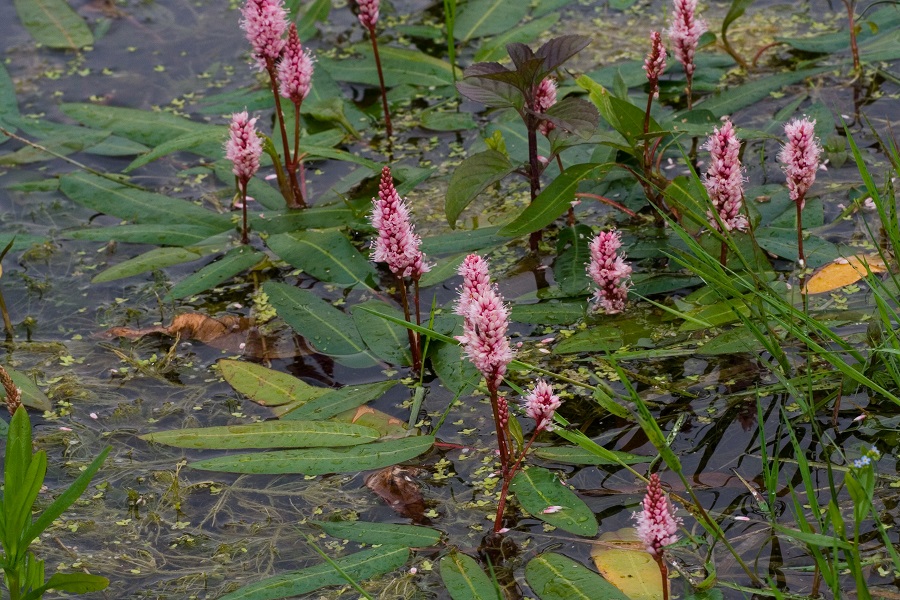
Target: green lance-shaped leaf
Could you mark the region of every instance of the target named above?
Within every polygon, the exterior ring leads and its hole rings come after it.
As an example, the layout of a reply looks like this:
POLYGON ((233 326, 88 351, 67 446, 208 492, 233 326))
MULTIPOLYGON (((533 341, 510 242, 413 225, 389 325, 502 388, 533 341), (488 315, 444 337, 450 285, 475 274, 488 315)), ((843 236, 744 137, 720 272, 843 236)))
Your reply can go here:
MULTIPOLYGON (((326 563, 268 578, 221 597, 219 600, 273 600, 306 594, 327 586, 347 584, 346 578, 330 564, 326 563)), ((382 546, 348 555, 333 561, 346 575, 356 580, 364 580, 396 569, 406 563, 410 551, 408 547, 382 546)))
POLYGON ((830 67, 820 67, 770 75, 732 88, 704 99, 695 106, 710 111, 718 117, 731 114, 741 109, 752 105, 769 96, 772 92, 780 90, 785 87, 828 70, 830 67))
POLYGON ((92 33, 83 19, 63 0, 14 0, 14 4, 20 20, 31 36, 39 43, 50 48, 77 50, 93 44, 94 40, 92 33))
POLYGON ((150 271, 195 261, 214 251, 210 247, 204 252, 189 248, 173 247, 163 247, 154 249, 106 269, 92 278, 92 283, 108 282, 137 275, 150 271))
POLYGON ((527 2, 509 2, 505 0, 469 0, 457 16, 454 28, 454 36, 458 41, 463 42, 482 37, 503 33, 514 29, 528 13, 530 6, 527 2))
POLYGON ((226 456, 190 463, 191 467, 204 470, 254 474, 293 474, 316 475, 331 473, 353 473, 381 468, 409 460, 429 450, 434 443, 434 436, 418 436, 343 448, 323 448, 288 450, 226 456))
POLYGON ((441 537, 441 532, 431 528, 421 526, 357 521, 336 522, 322 521, 309 521, 309 523, 319 527, 332 537, 368 544, 383 544, 410 547, 425 547, 432 546, 438 543, 441 537))
POLYGON ((351 317, 321 299, 310 291, 275 282, 267 282, 263 288, 280 317, 324 354, 336 356, 347 356, 365 353, 366 347, 351 317))
MULTIPOLYGON (((4 65, 0 64, 0 124, 11 130, 15 131, 16 127, 12 123, 20 120, 20 115, 14 83, 4 65)), ((0 134, 0 143, 10 139, 0 134)))
MULTIPOLYGON (((313 0, 306 9, 302 15, 297 21, 298 36, 303 43, 314 36, 316 32, 315 22, 326 22, 330 13, 331 5, 330 0, 313 0)), ((296 14, 296 11, 292 10, 290 14, 296 14)))
POLYGON ((586 271, 586 266, 590 261, 590 240, 593 235, 592 229, 584 224, 577 224, 561 230, 557 239, 557 257, 553 264, 554 277, 561 291, 568 296, 584 295, 590 281, 586 271))
POLYGON ((195 246, 221 231, 204 226, 191 225, 159 224, 148 224, 146 225, 119 225, 76 230, 62 233, 67 237, 75 239, 107 242, 113 240, 118 242, 144 244, 152 244, 162 246, 195 246))
POLYGON ((510 161, 507 156, 495 150, 487 150, 471 156, 464 160, 456 169, 451 177, 448 187, 445 202, 445 212, 449 225, 453 228, 461 212, 484 190, 515 170, 515 166, 510 161))
MULTIPOLYGON (((430 56, 421 51, 380 45, 379 50, 385 82, 388 87, 406 84, 417 86, 448 86, 453 84, 453 67, 445 61, 430 56)), ((341 60, 318 56, 317 69, 325 69, 335 80, 376 86, 379 84, 377 72, 373 67, 374 59, 371 48, 367 42, 353 48, 364 56, 355 60, 341 60)))
POLYGON ((211 129, 221 131, 220 127, 198 122, 169 113, 101 105, 90 103, 70 103, 59 106, 63 113, 79 122, 92 128, 109 131, 150 147, 156 147, 168 141, 189 134, 211 129))
POLYGON ((595 536, 598 531, 598 523, 592 511, 573 491, 563 485, 552 471, 537 467, 531 467, 516 474, 510 486, 523 508, 535 517, 566 531, 580 536, 595 536))
POLYGON ((564 464, 581 465, 614 465, 648 463, 653 460, 656 456, 643 456, 625 452, 607 449, 607 452, 613 454, 618 460, 613 460, 607 457, 602 457, 588 450, 575 446, 554 446, 538 448, 534 451, 534 455, 542 459, 564 464))
POLYGON ((42 597, 43 593, 51 589, 59 591, 80 594, 103 590, 108 587, 109 581, 106 577, 77 572, 75 573, 54 573, 44 585, 31 591, 23 600, 36 600, 42 597))
POLYGON ((240 425, 179 429, 146 434, 140 437, 147 441, 184 448, 223 449, 279 448, 324 447, 332 446, 337 447, 350 446, 368 443, 377 439, 380 435, 374 429, 353 424, 318 421, 295 421, 269 421, 240 425))
POLYGON ((375 272, 373 265, 356 250, 343 233, 336 230, 302 231, 273 235, 266 241, 269 248, 285 261, 322 281, 347 286, 361 284, 365 285, 366 280, 374 276, 375 272))
POLYGON ((601 576, 569 558, 560 554, 552 553, 545 553, 534 558, 527 564, 525 572, 526 579, 533 592, 542 600, 630 600, 627 596, 601 576))
POLYGON ((359 332, 369 349, 378 357, 393 364, 402 365, 411 365, 411 358, 409 346, 409 340, 406 328, 386 320, 362 308, 366 307, 381 313, 391 314, 399 318, 403 317, 402 312, 394 307, 376 300, 370 300, 351 307, 351 312, 359 332))
MULTIPOLYGON (((150 151, 138 157, 122 171, 128 173, 138 168, 174 152, 199 149, 203 150, 212 147, 218 148, 218 156, 222 154, 221 148, 228 135, 228 128, 223 126, 210 127, 188 133, 162 143, 158 145, 150 151)), ((202 155, 210 156, 211 154, 201 150, 202 155)))
POLYGON ((558 217, 565 212, 572 202, 579 183, 596 172, 601 165, 594 163, 585 163, 571 166, 566 169, 538 195, 538 196, 518 217, 501 229, 500 234, 516 237, 537 231, 549 225, 558 217))
POLYGON ((255 402, 264 406, 278 406, 298 401, 306 403, 330 392, 330 388, 312 386, 299 379, 288 374, 270 369, 258 364, 229 359, 222 359, 217 364, 225 380, 237 391, 247 396, 255 402))
POLYGON ((316 398, 302 404, 286 413, 282 418, 286 420, 316 420, 327 419, 360 406, 380 397, 400 382, 394 380, 379 382, 345 386, 339 389, 315 388, 322 389, 327 392, 316 398))
POLYGON ((232 249, 221 258, 197 271, 174 286, 164 298, 165 302, 188 297, 211 289, 258 264, 267 259, 266 255, 244 245, 232 249))
POLYGON ((448 592, 453 600, 499 600, 503 597, 498 593, 497 588, 479 564, 473 558, 454 550, 441 559, 439 565, 441 577, 448 592))
POLYGON ((225 231, 232 228, 230 217, 212 212, 185 200, 177 199, 111 181, 105 178, 82 172, 77 172, 62 177, 60 181, 60 189, 73 201, 96 211, 122 219, 139 223, 196 225, 212 228, 218 231, 225 231))

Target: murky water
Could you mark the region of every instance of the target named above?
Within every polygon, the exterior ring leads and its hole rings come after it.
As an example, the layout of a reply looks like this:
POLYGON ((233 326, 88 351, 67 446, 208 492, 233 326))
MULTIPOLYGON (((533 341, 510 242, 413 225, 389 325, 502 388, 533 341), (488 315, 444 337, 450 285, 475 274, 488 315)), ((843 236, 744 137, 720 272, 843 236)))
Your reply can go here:
MULTIPOLYGON (((268 418, 270 411, 245 400, 221 380, 213 364, 228 354, 201 344, 151 337, 134 342, 101 339, 97 334, 112 326, 146 327, 189 309, 212 314, 247 314, 252 283, 248 279, 178 304, 162 303, 168 284, 192 272, 194 265, 104 284, 89 283, 100 269, 150 248, 138 245, 67 241, 59 233, 89 223, 111 225, 117 221, 74 205, 59 193, 0 190, 4 231, 48 237, 48 244, 21 243, 5 261, 1 286, 17 331, 4 362, 32 375, 53 401, 55 410, 36 420, 38 443, 51 457, 50 489, 63 485, 107 443, 114 449, 88 495, 41 539, 40 552, 53 568, 84 569, 111 578, 107 598, 214 598, 241 585, 320 560, 303 538, 304 519, 354 515, 371 521, 405 522, 363 487, 363 475, 315 477, 233 476, 185 469, 185 461, 212 454, 146 444, 136 436, 158 430, 268 418)), ((175 0, 111 3, 98 0, 72 4, 100 33, 92 51, 77 54, 34 47, 10 3, 0 3, 0 29, 21 112, 69 123, 58 109, 60 102, 88 102, 177 112, 221 124, 224 116, 201 114, 203 96, 245 88, 258 79, 249 65, 235 7, 222 0, 175 0)), ((777 578, 784 575, 792 592, 808 593, 811 574, 791 570, 810 561, 803 552, 770 546, 765 533, 734 516, 758 517, 746 488, 732 472, 761 484, 754 386, 775 383, 748 354, 719 359, 685 356, 640 359, 624 364, 666 431, 679 427, 673 443, 709 511, 725 515, 723 526, 739 550, 777 578)), ((490 525, 495 504, 482 487, 492 468, 490 407, 483 398, 464 397, 438 432, 441 441, 473 447, 473 451, 436 450, 426 458, 427 471, 418 476, 436 526, 465 551, 475 548, 490 525)), ((663 26, 664 10, 658 2, 623 12, 580 4, 566 10, 557 31, 592 33, 596 42, 576 62, 577 70, 641 56, 647 26, 663 26)), ((435 163, 439 173, 409 195, 423 234, 445 232, 442 205, 450 152, 473 143, 475 132, 439 134, 417 128, 403 132, 394 159, 405 164, 435 163)), ((803 95, 844 116, 875 165, 881 162, 854 104, 854 90, 828 72, 807 86, 795 86, 733 116, 744 127, 766 130, 774 114, 803 95)), ((553 465, 579 490, 607 532, 628 526, 641 493, 631 475, 618 469, 553 465)), ((763 10, 753 7, 732 38, 737 47, 755 48, 774 35, 841 23, 838 11, 821 16, 822 7, 770 4, 763 10)), ((599 412, 586 393, 570 389, 565 416, 610 448, 648 454, 652 448, 638 428, 599 412)), ((222 186, 188 171, 197 158, 176 153, 141 170, 135 183, 178 197, 229 199, 222 186)), ((505 274, 499 286, 509 300, 532 294, 552 280, 552 255, 528 262, 524 241, 493 254, 493 264, 505 274)), ((326 387, 405 376, 393 368, 351 369, 323 356, 305 355, 273 361, 272 366, 326 387)), ((580 379, 612 371, 602 358, 579 355, 545 359, 531 341, 557 334, 551 327, 516 325, 514 342, 524 341, 522 359, 580 379)), ((539 520, 524 518, 510 525, 526 559, 548 547, 588 562, 589 545, 568 535, 544 530, 539 520)), ((448 597, 431 566, 439 553, 425 551, 412 561, 419 574, 400 575, 378 592, 383 597, 448 597)), ((857 93, 865 115, 881 133, 896 114, 896 79, 882 78, 857 93)), ((363 39, 347 7, 341 2, 311 46, 324 52, 363 39)), ((828 222, 847 201, 849 186, 859 186, 857 171, 850 166, 819 173, 828 222)), ((751 186, 780 180, 772 158, 778 145, 773 140, 748 143, 744 157, 751 186)), ((2 170, 3 186, 48 178, 74 169, 60 160, 2 170)), ((842 412, 833 433, 846 448, 876 443, 884 428, 853 429, 852 409, 842 412)), ((681 335, 660 311, 643 306, 643 328, 631 337, 637 350, 645 339, 681 335)), ((394 25, 415 25, 418 19, 435 19, 439 8, 423 2, 397 2, 387 20, 394 25)), ((346 167, 325 160, 309 172, 314 196, 346 173, 346 167)), ((402 385, 377 402, 377 408, 406 421, 410 397, 402 385)), ((424 405, 431 419, 439 417, 454 395, 434 382, 424 405)), ((72 156, 96 169, 117 173, 132 160, 79 154, 72 156)), ((827 233, 841 241, 858 237, 862 226, 852 221, 827 233)), ((456 280, 428 289, 442 306, 452 301, 456 280)), ((341 293, 305 278, 302 284, 331 300, 341 293)), ((720 578, 743 581, 735 564, 718 564, 720 578)), ((377 103, 377 97, 356 86, 343 89, 356 100, 377 103)), ((479 216, 480 224, 503 221, 509 205, 479 216)), ((377 141, 352 150, 383 162, 377 141)), ((779 432, 779 411, 764 411, 766 431, 779 432)), ((606 211, 584 211, 598 222, 612 220, 606 211)), ((844 408, 868 401, 845 395, 844 408)), ((774 407, 791 401, 774 396, 764 400, 774 407)), ((337 553, 343 544, 327 540, 324 549, 337 553)), ((721 18, 723 6, 710 9, 709 20, 721 18)), ((411 102, 410 111, 428 105, 428 98, 411 102)), ((471 62, 471 49, 462 51, 461 64, 471 62)), ((693 566, 699 557, 680 557, 693 566)), ((362 296, 351 291, 348 304, 362 296)))

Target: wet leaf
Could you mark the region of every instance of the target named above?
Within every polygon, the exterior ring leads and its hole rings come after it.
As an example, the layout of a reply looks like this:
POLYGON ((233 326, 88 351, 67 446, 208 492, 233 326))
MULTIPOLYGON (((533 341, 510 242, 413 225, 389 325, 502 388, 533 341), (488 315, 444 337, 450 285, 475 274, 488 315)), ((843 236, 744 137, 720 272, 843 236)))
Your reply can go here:
POLYGON ((501 180, 516 168, 505 155, 495 150, 487 150, 466 158, 454 171, 448 186, 445 202, 445 213, 449 224, 454 227, 461 212, 482 192, 491 185, 501 180))
POLYGON ((228 359, 222 359, 217 364, 225 380, 237 391, 245 395, 254 402, 264 406, 278 406, 290 403, 297 403, 301 406, 333 391, 329 388, 312 386, 297 378, 285 373, 273 370, 257 364, 244 361, 228 359))
POLYGON ((366 347, 356 328, 355 324, 350 316, 332 306, 308 290, 301 289, 275 282, 266 282, 263 287, 278 315, 320 351, 325 354, 336 356, 347 356, 365 353, 366 347))
MULTIPOLYGON (((297 25, 298 35, 301 41, 305 42, 314 36, 316 32, 315 22, 326 22, 330 13, 331 5, 330 0, 313 0, 306 9, 302 15, 297 21, 297 25)), ((291 11, 293 15, 297 11, 291 11)))
POLYGON ((112 281, 137 275, 151 271, 195 261, 216 250, 208 247, 205 252, 192 249, 177 247, 164 247, 151 250, 125 261, 103 270, 92 278, 91 283, 100 283, 112 281))
POLYGON ((45 587, 53 590, 81 594, 90 592, 103 590, 108 587, 109 581, 106 577, 84 573, 54 573, 47 581, 45 587))
POLYGON ((386 314, 390 314, 398 318, 403 318, 402 312, 391 305, 375 300, 370 300, 353 306, 350 311, 360 334, 368 347, 374 355, 390 363, 398 365, 411 365, 411 358, 407 329, 365 310, 367 308, 386 314))
POLYGON ((169 197, 112 181, 89 173, 77 172, 62 177, 60 181, 60 189, 72 200, 93 210, 125 220, 141 223, 194 225, 212 228, 218 231, 226 231, 232 229, 231 218, 227 215, 221 215, 200 207, 188 201, 169 197))
POLYGON ((343 448, 316 448, 240 454, 226 456, 190 463, 191 468, 204 470, 253 474, 290 474, 319 475, 331 473, 352 473, 381 468, 411 459, 429 450, 434 442, 434 436, 415 436, 399 439, 343 448))
POLYGON ((267 240, 267 246, 282 259, 321 281, 347 286, 362 284, 376 275, 372 264, 356 250, 343 233, 336 230, 325 231, 301 231, 272 235, 267 240))
MULTIPOLYGON (((477 62, 502 60, 506 55, 506 45, 513 42, 529 43, 551 29, 560 20, 560 14, 554 11, 534 20, 516 27, 511 28, 491 38, 480 43, 473 59, 477 62)), ((542 2, 539 9, 543 9, 546 2, 542 2)))
POLYGON ((597 534, 598 524, 593 512, 575 493, 561 483, 555 474, 545 468, 531 467, 516 474, 511 483, 510 488, 523 508, 533 516, 570 533, 583 536, 593 536, 597 534))
POLYGON ((345 574, 340 573, 330 564, 326 563, 268 578, 221 597, 219 600, 275 600, 309 593, 326 586, 343 585, 347 583, 344 575, 357 580, 364 580, 398 568, 409 560, 409 547, 381 546, 332 560, 345 574))
POLYGON ((98 241, 112 241, 142 244, 151 244, 163 246, 190 246, 197 245, 220 231, 202 226, 170 224, 166 225, 150 224, 148 225, 122 225, 74 230, 66 233, 67 237, 75 239, 98 241))
POLYGON ((439 259, 432 264, 432 268, 421 277, 420 282, 421 288, 425 288, 442 283, 448 279, 457 275, 458 269, 465 258, 466 254, 458 254, 443 259, 439 259))
MULTIPOLYGON (((40 138, 40 145, 58 155, 66 156, 97 144, 109 137, 109 132, 91 130, 82 128, 72 128, 40 138)), ((20 165, 51 160, 55 160, 56 156, 32 146, 25 146, 14 152, 0 155, 0 165, 20 165)))
POLYGON ((882 273, 887 272, 887 267, 878 254, 864 255, 860 254, 844 258, 840 258, 822 267, 812 274, 806 282, 803 289, 804 294, 816 294, 834 290, 855 283, 871 273, 882 273))
POLYGON ((508 237, 499 234, 500 227, 494 226, 465 231, 460 230, 436 236, 427 237, 423 239, 421 248, 425 254, 430 255, 453 253, 465 253, 483 249, 503 244, 509 241, 508 237))
POLYGON ((455 394, 464 395, 470 393, 479 383, 481 375, 477 368, 468 360, 464 358, 462 348, 457 344, 438 342, 436 350, 431 355, 433 368, 444 386, 455 394))
POLYGON ((106 130, 147 146, 154 147, 181 136, 210 129, 221 129, 214 126, 198 122, 166 112, 157 112, 88 103, 67 103, 59 106, 63 113, 81 123, 95 129, 106 130))
POLYGON ((563 340, 552 349, 555 354, 562 354, 588 352, 613 352, 622 346, 622 331, 615 326, 591 326, 587 330, 580 331, 568 338, 563 340))
POLYGON ((525 577, 533 592, 542 600, 629 600, 629 598, 600 576, 569 558, 556 553, 544 553, 531 560, 526 566, 525 577))
POLYGON ((560 230, 556 245, 557 255, 553 265, 554 277, 561 291, 568 296, 576 296, 584 294, 590 281, 586 271, 586 266, 590 261, 590 240, 593 235, 591 228, 583 224, 577 224, 573 226, 568 226, 560 230))
POLYGON ((358 424, 376 429, 380 433, 383 438, 394 437, 406 437, 408 433, 406 421, 391 416, 384 412, 366 405, 362 405, 354 409, 349 409, 334 416, 333 419, 336 421, 358 424))
POLYGON ((22 24, 28 31, 35 41, 50 48, 77 50, 93 44, 94 40, 92 33, 83 19, 63 0, 14 0, 16 11, 22 24))
POLYGON ((770 75, 726 90, 703 99, 695 106, 702 109, 708 110, 719 117, 732 114, 741 109, 752 105, 769 96, 773 92, 826 71, 830 67, 818 67, 820 68, 804 69, 770 75))
POLYGON ((564 464, 581 465, 611 465, 650 463, 656 456, 641 456, 626 452, 606 449, 619 460, 614 460, 609 457, 603 457, 577 446, 551 446, 538 448, 534 451, 534 455, 542 459, 564 464))
POLYGON ((601 535, 598 542, 594 545, 591 555, 595 565, 605 579, 617 587, 631 600, 662 600, 663 596, 662 579, 658 565, 652 556, 646 551, 633 526, 613 532, 607 532, 601 535))
POLYGON ((579 183, 584 179, 593 176, 601 165, 594 163, 586 163, 571 166, 567 168, 537 196, 535 200, 523 210, 521 214, 501 230, 499 234, 514 237, 525 235, 544 228, 565 212, 574 200, 574 195, 579 183))
POLYGON ((507 32, 514 29, 517 24, 527 15, 530 7, 527 2, 509 2, 505 0, 469 0, 458 13, 454 27, 454 37, 460 42, 465 42, 477 38, 507 32))
POLYGON ((511 313, 512 321, 521 323, 555 325, 566 325, 574 323, 584 318, 586 314, 586 302, 565 302, 549 301, 536 304, 517 304, 512 306, 511 313))
POLYGON ((556 126, 584 139, 589 139, 599 124, 599 115, 597 109, 590 103, 582 99, 569 96, 563 99, 549 108, 545 113, 545 117, 556 126))
POLYGON ((182 429, 156 432, 139 436, 144 440, 156 443, 183 448, 214 449, 287 448, 343 446, 351 446, 368 443, 378 439, 378 432, 373 429, 358 425, 321 421, 264 421, 249 424, 182 429))
POLYGON ((338 389, 314 388, 317 392, 315 397, 306 399, 281 417, 286 420, 314 420, 327 419, 348 411, 352 411, 362 405, 379 398, 400 382, 394 380, 366 384, 348 385, 338 389), (317 390, 322 390, 326 392, 320 395, 317 390))
POLYGON ((430 528, 412 525, 352 521, 338 522, 309 520, 308 522, 321 528, 332 537, 367 544, 384 544, 418 548, 436 545, 441 540, 441 532, 430 528))
POLYGON ((200 154, 210 157, 221 155, 221 149, 223 142, 228 137, 228 128, 223 126, 211 126, 201 130, 188 133, 161 143, 145 154, 141 155, 124 168, 122 172, 127 173, 167 155, 179 151, 201 149, 200 154), (218 151, 214 153, 203 150, 202 149, 216 148, 218 151))
POLYGON ((440 560, 439 564, 441 577, 446 588, 453 600, 501 600, 502 596, 498 592, 497 588, 478 563, 472 558, 454 549, 440 560))
POLYGON ((242 245, 230 250, 222 257, 214 262, 205 266, 172 287, 163 299, 164 302, 184 298, 207 291, 232 278, 248 270, 268 258, 265 254, 257 251, 248 246, 242 245))
MULTIPOLYGON (((17 387, 21 390, 22 394, 21 400, 24 405, 31 408, 43 411, 48 411, 52 410, 52 404, 50 400, 28 375, 7 367, 4 367, 17 387)), ((6 394, 0 385, 0 401, 5 402, 6 394)))
MULTIPOLYGON (((12 123, 19 120, 20 114, 15 90, 15 86, 5 66, 0 63, 0 123, 14 132, 16 128, 12 123)), ((0 143, 10 139, 0 133, 0 143)))
POLYGON ((414 478, 416 470, 404 468, 394 465, 372 473, 365 478, 365 485, 389 505, 391 509, 403 517, 410 518, 414 523, 428 525, 431 521, 424 516, 425 508, 425 502, 418 484, 414 478))
MULTIPOLYGON (((417 86, 449 86, 453 84, 452 68, 447 62, 428 55, 420 51, 384 45, 380 45, 379 52, 382 62, 385 83, 389 87, 405 84, 417 86)), ((326 70, 335 80, 379 86, 377 71, 373 68, 374 60, 371 48, 367 42, 354 48, 364 56, 353 60, 339 60, 317 55, 317 67, 326 70)))
POLYGON ((763 346, 751 331, 744 327, 740 327, 719 334, 704 344, 696 350, 696 354, 710 356, 725 355, 746 352, 756 353, 763 350, 763 346))
POLYGON ((462 113, 448 112, 440 110, 431 110, 422 114, 421 121, 421 126, 424 128, 439 131, 450 131, 469 130, 478 127, 470 113, 462 113))

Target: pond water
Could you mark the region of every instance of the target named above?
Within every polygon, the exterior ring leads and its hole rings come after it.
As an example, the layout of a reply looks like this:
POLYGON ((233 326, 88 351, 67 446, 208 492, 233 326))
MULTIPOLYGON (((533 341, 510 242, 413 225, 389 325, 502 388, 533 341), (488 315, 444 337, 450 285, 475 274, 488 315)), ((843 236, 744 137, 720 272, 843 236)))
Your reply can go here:
MULTIPOLYGON (((37 185, 82 168, 59 159, 3 165, 0 198, 5 234, 17 235, 0 283, 17 335, 6 343, 4 364, 30 376, 52 402, 52 411, 32 413, 38 446, 50 454, 49 498, 108 444, 113 452, 86 495, 42 537, 37 550, 53 569, 85 570, 110 577, 110 588, 96 598, 215 598, 259 579, 321 562, 305 536, 317 533, 309 519, 409 523, 364 486, 366 473, 318 476, 235 475, 191 469, 187 463, 224 453, 151 444, 137 436, 166 430, 267 420, 273 411, 250 401, 224 381, 216 362, 223 357, 261 363, 247 352, 153 334, 131 341, 103 335, 111 327, 143 328, 169 324, 177 313, 194 312, 212 316, 257 314, 253 292, 265 280, 304 287, 341 308, 391 295, 325 283, 280 262, 179 301, 163 300, 171 286, 194 272, 204 260, 106 282, 90 282, 99 272, 153 249, 153 245, 74 240, 73 231, 122 222, 73 201, 55 187, 37 185)), ((816 585, 808 550, 774 537, 746 483, 763 486, 759 427, 783 461, 775 513, 791 514, 791 489, 803 488, 781 409, 812 463, 839 462, 830 449, 839 445, 851 455, 875 444, 883 454, 877 495, 883 523, 896 518, 896 406, 813 370, 810 397, 823 404, 813 427, 767 366, 773 358, 763 351, 698 353, 698 344, 719 332, 688 325, 660 307, 634 298, 627 317, 518 320, 511 329, 520 360, 583 383, 605 382, 626 397, 620 376, 602 351, 548 352, 553 344, 597 327, 619 327, 622 368, 663 429, 706 510, 717 517, 740 556, 785 593, 806 597, 816 585), (812 430, 827 431, 833 445, 821 445, 812 430)), ((92 27, 96 39, 89 51, 73 52, 36 46, 11 3, 0 3, 0 30, 21 116, 74 127, 71 102, 159 111, 218 125, 227 124, 227 94, 258 87, 262 81, 250 65, 235 2, 212 0, 75 1, 70 4, 92 27)), ((888 57, 868 65, 865 76, 852 84, 844 52, 820 60, 831 68, 773 91, 731 117, 751 138, 743 151, 749 197, 761 207, 789 207, 775 159, 782 120, 810 109, 835 118, 823 139, 830 163, 818 173, 813 236, 863 250, 872 249, 863 211, 837 218, 864 190, 839 125, 844 119, 880 186, 889 170, 874 133, 888 139, 900 82, 888 57)), ((455 115, 457 101, 438 89, 399 85, 390 92, 398 137, 390 150, 380 131, 380 98, 374 87, 351 81, 339 84, 359 138, 342 146, 360 158, 434 171, 408 194, 418 230, 426 239, 448 234, 443 204, 450 175, 463 158, 484 148, 483 136, 502 130, 512 153, 522 152, 504 115, 474 113, 479 129, 438 131, 420 126, 427 111, 455 115)), ((425 497, 428 518, 453 546, 473 555, 494 519, 493 421, 485 395, 456 394, 429 371, 422 411, 413 418, 445 444, 409 463, 425 497)), ((593 43, 567 66, 575 73, 591 72, 607 86, 615 63, 632 78, 650 28, 664 29, 667 7, 657 1, 624 7, 558 1, 534 3, 533 17, 562 15, 539 40, 563 33, 589 34, 593 43)), ((837 4, 754 3, 734 25, 730 40, 746 57, 775 39, 840 30, 846 18, 837 4)), ((645 488, 633 474, 618 466, 567 465, 537 458, 534 462, 559 472, 596 515, 603 533, 630 527, 645 488)), ((554 267, 556 230, 551 230, 536 257, 524 237, 490 247, 492 271, 505 298, 522 308, 558 295, 554 267)), ((364 368, 317 352, 281 326, 278 339, 292 349, 261 362, 316 386, 335 387, 394 379, 414 385, 409 368, 382 363, 364 368)), ((197 154, 173 153, 132 172, 132 184, 226 211, 233 193, 197 154)), ((640 426, 600 409, 587 389, 560 384, 566 403, 561 413, 589 437, 610 449, 654 457, 657 453, 640 426)), ((590 565, 591 540, 558 531, 514 508, 506 525, 520 552, 507 566, 518 586, 507 594, 531 596, 521 567, 539 552, 553 550, 590 565)), ((585 201, 577 209, 578 219, 596 229, 618 224, 637 274, 669 269, 659 250, 673 244, 672 232, 585 201)), ((382 44, 416 48, 445 59, 446 45, 438 35, 441 3, 396 1, 384 10, 382 44)), ((403 570, 365 584, 370 594, 384 598, 449 598, 435 567, 446 546, 418 551, 403 570)), ((819 319, 834 323, 846 338, 864 344, 874 304, 864 285, 861 293, 837 292, 809 300, 819 319)), ((333 65, 366 39, 346 3, 336 2, 309 42, 323 65, 333 65)), ((527 203, 527 184, 508 180, 474 202, 457 223, 463 231, 506 223, 527 203)), ((327 190, 353 180, 356 164, 322 159, 306 166, 313 204, 338 199, 327 190)), ((104 151, 75 151, 69 159, 103 173, 120 173, 135 157, 124 135, 108 141, 104 151)), ((700 281, 643 292, 666 307, 688 312, 715 301, 691 297, 700 281)), ((777 46, 761 55, 757 78, 800 68, 814 55, 777 46)), ((403 422, 410 419, 411 388, 400 384, 371 404, 403 422)), ((453 276, 426 288, 425 302, 450 311, 460 279, 453 276)), ((744 77, 733 64, 698 79, 696 89, 704 96, 724 84, 740 84, 744 77)), ((726 551, 713 552, 718 579, 747 586, 748 578, 726 551)), ((672 551, 685 573, 701 569, 707 557, 686 545, 672 551)), ((361 185, 343 185, 348 201, 367 201, 377 188, 374 178, 357 177, 361 185)), ((639 208, 632 189, 608 182, 593 191, 639 208)), ((336 557, 357 545, 325 536, 316 539, 325 552, 336 557)), ((476 39, 460 45, 459 63, 465 67, 488 42, 476 39)), ((774 258, 778 279, 797 286, 792 260, 774 258)), ((868 581, 896 593, 892 571, 872 569, 868 581)), ((711 46, 698 55, 701 66, 729 60, 711 46)), ((358 597, 348 586, 312 593, 308 597, 358 597)), ((661 479, 674 494, 685 495, 681 480, 664 471, 661 479)), ((710 23, 720 24, 728 6, 703 7, 710 23)), ((667 177, 690 171, 673 150, 667 177)), ((807 359, 802 348, 787 346, 784 352, 798 366, 807 359)), ((259 95, 234 95, 233 110, 258 101, 259 95)), ((36 126, 19 134, 46 142, 48 136, 36 126)), ((718 587, 726 598, 751 597, 748 592, 718 587)), ((816 489, 830 486, 823 470, 814 470, 816 489)), ((537 443, 550 446, 562 441, 554 434, 541 434, 537 443)), ((678 95, 675 69, 663 97, 678 95)), ((871 548, 879 543, 871 522, 864 534, 871 548)), ((19 141, 5 141, 0 156, 23 147, 19 141)), ((535 377, 517 372, 510 378, 524 387, 535 377)), ((263 129, 270 130, 271 109, 259 110, 263 129)), ((683 510, 688 529, 701 536, 696 520, 683 510)), ((481 108, 464 100, 462 115, 481 108)), ((328 128, 310 120, 311 134, 328 128)), ((382 290, 394 285, 383 272, 382 290)), ((365 234, 353 236, 363 249, 365 234)))

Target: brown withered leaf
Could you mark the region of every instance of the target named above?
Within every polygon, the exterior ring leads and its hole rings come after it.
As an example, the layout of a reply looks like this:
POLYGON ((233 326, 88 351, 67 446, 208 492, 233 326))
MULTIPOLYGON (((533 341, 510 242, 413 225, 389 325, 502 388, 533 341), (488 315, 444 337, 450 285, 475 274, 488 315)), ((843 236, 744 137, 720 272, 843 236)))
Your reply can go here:
POLYGON ((807 281, 802 291, 805 294, 816 294, 831 291, 854 283, 866 276, 869 272, 876 273, 883 273, 887 271, 887 266, 878 254, 870 255, 859 254, 845 258, 839 258, 832 262, 823 266, 813 273, 807 281))
POLYGON ((402 516, 409 518, 416 524, 425 525, 431 525, 430 520, 424 516, 425 502, 418 485, 412 477, 420 470, 401 467, 394 465, 375 472, 366 477, 365 485, 388 504, 393 510, 402 516))
POLYGON ((262 335, 250 318, 231 315, 212 317, 199 313, 185 313, 175 316, 170 326, 156 326, 145 328, 114 327, 103 332, 102 336, 107 338, 122 337, 130 339, 138 339, 151 334, 162 334, 186 340, 198 341, 218 349, 260 359, 288 358, 310 353, 309 349, 304 347, 292 331, 283 330, 271 335, 262 335))

